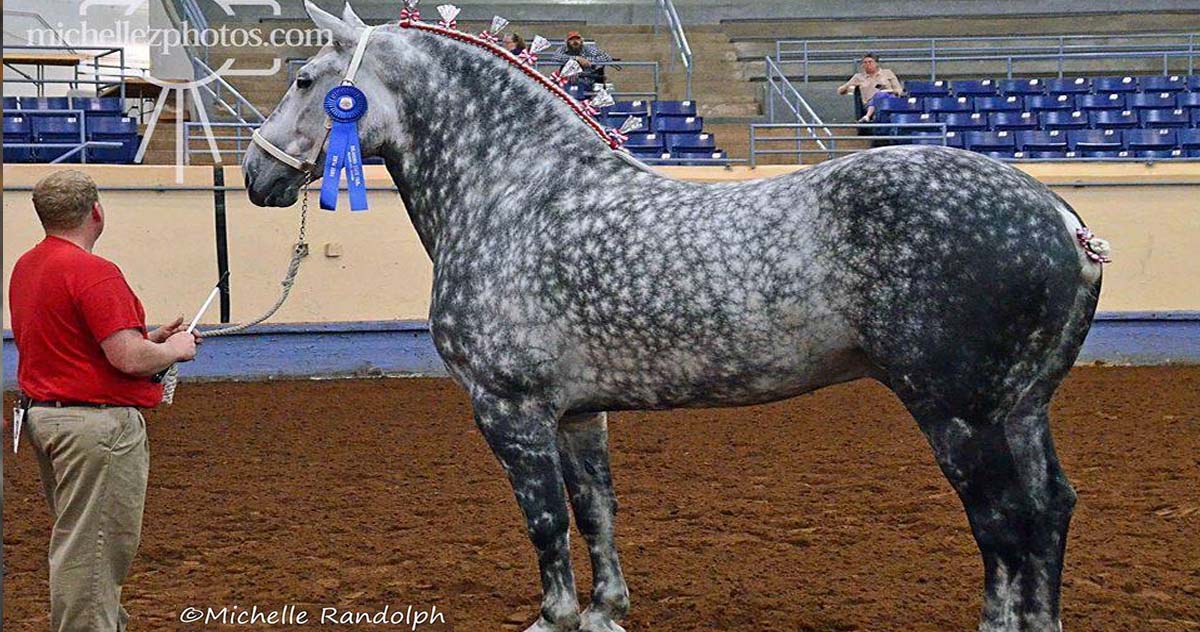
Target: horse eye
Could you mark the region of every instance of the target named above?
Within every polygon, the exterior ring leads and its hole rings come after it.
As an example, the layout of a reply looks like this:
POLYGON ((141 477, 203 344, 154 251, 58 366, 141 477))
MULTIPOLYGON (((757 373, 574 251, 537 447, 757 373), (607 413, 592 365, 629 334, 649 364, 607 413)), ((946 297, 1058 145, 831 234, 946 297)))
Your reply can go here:
POLYGON ((306 89, 310 87, 312 83, 312 79, 310 77, 302 76, 298 76, 296 80, 296 84, 299 89, 306 89))

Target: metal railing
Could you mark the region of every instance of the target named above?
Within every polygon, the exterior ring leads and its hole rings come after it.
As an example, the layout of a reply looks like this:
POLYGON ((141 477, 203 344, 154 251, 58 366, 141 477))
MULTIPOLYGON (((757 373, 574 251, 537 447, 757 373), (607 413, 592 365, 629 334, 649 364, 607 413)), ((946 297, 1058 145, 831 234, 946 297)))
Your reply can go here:
POLYGON ((121 99, 125 99, 125 79, 132 75, 127 71, 134 70, 126 66, 125 48, 119 47, 101 46, 97 47, 79 46, 5 45, 3 64, 5 71, 4 84, 23 84, 36 86, 37 96, 44 97, 46 85, 66 85, 77 90, 81 85, 94 85, 97 96, 106 89, 117 88, 121 99), (13 59, 7 55, 8 51, 40 51, 50 53, 55 52, 81 56, 79 62, 69 67, 73 72, 72 78, 50 79, 45 77, 45 68, 51 64, 41 63, 35 58, 29 60, 13 59), (33 66, 35 70, 33 76, 18 67, 33 66), (116 56, 116 66, 103 61, 111 59, 116 56), (19 76, 9 77, 9 71, 19 76))
MULTIPOLYGON (((650 69, 653 91, 640 91, 610 90, 610 94, 616 99, 629 98, 643 98, 657 100, 661 91, 661 78, 659 61, 626 61, 622 60, 608 63, 606 67, 620 71, 626 67, 633 69, 650 69)), ((562 64, 555 61, 540 61, 535 65, 539 72, 548 77, 553 71, 558 69, 562 64)), ((613 77, 606 75, 606 84, 616 86, 621 84, 613 83, 613 77)))
POLYGON ((809 140, 814 140, 820 149, 826 149, 822 136, 828 137, 833 134, 774 61, 770 57, 765 58, 766 66, 765 101, 769 123, 778 124, 786 120, 789 124, 804 125, 809 134, 809 140), (775 104, 782 103, 790 116, 785 116, 775 104))
POLYGON ((877 53, 888 63, 914 62, 929 64, 929 79, 937 80, 940 63, 1005 61, 1007 77, 1012 78, 1016 64, 1038 61, 1057 60, 1056 71, 1060 78, 1067 72, 1067 62, 1075 60, 1102 59, 1162 59, 1163 74, 1171 74, 1171 60, 1179 60, 1179 71, 1195 74, 1200 36, 1196 33, 1155 33, 1151 34, 948 37, 944 38, 899 38, 780 40, 776 42, 775 61, 781 65, 800 66, 799 74, 806 83, 813 74, 829 66, 840 66, 844 71, 855 72, 862 55, 867 52, 877 53))
POLYGON ((749 152, 749 166, 756 167, 760 156, 782 155, 796 157, 798 163, 803 164, 805 156, 821 156, 823 160, 868 149, 863 144, 874 146, 882 143, 899 144, 919 140, 926 144, 932 143, 947 145, 946 123, 919 123, 899 125, 888 123, 810 124, 796 123, 785 124, 769 123, 756 123, 750 125, 749 152), (789 135, 762 134, 769 130, 791 130, 796 133, 789 135), (815 140, 814 132, 818 129, 827 134, 823 136, 824 143, 815 140), (879 130, 883 133, 859 135, 858 130, 879 130), (773 145, 783 143, 794 145, 778 150, 773 145), (925 129, 936 133, 917 134, 911 131, 925 129), (857 133, 833 133, 833 130, 853 130, 857 133), (816 146, 805 146, 806 142, 816 146), (765 144, 773 147, 764 148, 765 144))
MULTIPOLYGON (((656 0, 657 4, 666 20, 672 36, 673 46, 679 56, 686 74, 686 100, 692 100, 692 86, 694 62, 694 57, 681 21, 672 0, 656 0)), ((654 28, 656 33, 658 26, 658 17, 656 13, 654 28)))

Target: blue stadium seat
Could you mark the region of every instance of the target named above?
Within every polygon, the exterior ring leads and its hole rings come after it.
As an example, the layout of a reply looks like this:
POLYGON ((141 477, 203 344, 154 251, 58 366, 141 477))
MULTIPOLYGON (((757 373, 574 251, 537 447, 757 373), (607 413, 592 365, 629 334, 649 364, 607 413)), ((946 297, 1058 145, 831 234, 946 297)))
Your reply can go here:
POLYGON ((640 153, 661 153, 664 148, 663 137, 657 134, 650 133, 648 134, 639 134, 631 135, 625 145, 625 147, 635 154, 640 153))
POLYGON ((588 96, 586 89, 582 84, 574 83, 570 83, 563 87, 563 88, 567 93, 577 100, 585 100, 588 96))
POLYGON ((710 163, 714 160, 725 160, 727 157, 724 151, 683 151, 679 152, 672 152, 670 156, 674 159, 683 161, 682 165, 703 166, 710 163))
POLYGON ((1128 158, 1134 156, 1130 152, 1122 150, 1108 149, 1083 149, 1077 152, 1082 158, 1128 158))
POLYGON ((905 88, 910 95, 916 97, 944 97, 949 96, 950 92, 949 88, 945 81, 939 80, 935 81, 911 80, 905 83, 905 88))
POLYGON ((696 103, 692 101, 656 101, 651 103, 651 113, 653 117, 664 116, 696 117, 697 113, 696 103))
POLYGON ((69 104, 69 99, 66 97, 18 97, 21 110, 65 110, 70 109, 69 104))
POLYGON ((1005 151, 1010 152, 1015 151, 1015 140, 1013 132, 1007 131, 999 131, 995 132, 968 132, 965 136, 965 144, 967 148, 973 151, 1005 151))
POLYGON ((19 114, 14 115, 10 114, 3 117, 3 160, 10 163, 25 162, 34 162, 36 153, 30 148, 17 148, 9 147, 10 144, 23 143, 32 143, 33 139, 30 118, 19 114))
POLYGON ((88 140, 112 142, 121 142, 122 146, 117 148, 103 147, 89 147, 86 151, 89 162, 116 164, 128 164, 133 162, 137 151, 139 142, 137 121, 132 118, 100 117, 86 120, 87 127, 86 131, 88 140))
POLYGON ((1140 88, 1146 92, 1179 92, 1187 90, 1187 84, 1186 77, 1176 75, 1172 76, 1158 75, 1152 76, 1140 77, 1138 80, 1140 88))
POLYGON ((1183 129, 1178 132, 1177 137, 1177 141, 1180 147, 1189 150, 1200 150, 1200 129, 1183 129))
POLYGON ((3 110, 16 110, 19 106, 18 101, 16 97, 3 97, 3 110))
POLYGON ((1071 111, 1075 109, 1075 99, 1073 95, 1069 94, 1059 94, 1055 95, 1030 95, 1025 98, 1025 110, 1035 112, 1055 110, 1062 111, 1071 111))
POLYGON ((1176 100, 1176 94, 1169 92, 1154 92, 1152 93, 1138 93, 1130 94, 1126 100, 1126 106, 1130 109, 1171 109, 1175 108, 1176 100))
POLYGON ((1073 78, 1055 78, 1046 80, 1047 92, 1052 95, 1059 94, 1085 94, 1091 92, 1091 81, 1084 77, 1077 77, 1073 78))
POLYGON ((1092 127, 1104 129, 1105 128, 1123 128, 1136 127, 1140 124, 1136 113, 1130 110, 1094 110, 1089 113, 1089 120, 1092 127))
POLYGON ((1031 151, 1025 152, 1026 156, 1031 159, 1039 159, 1043 160, 1048 159, 1064 159, 1068 157, 1066 151, 1031 151))
POLYGON ((663 133, 701 133, 703 126, 703 121, 702 117, 683 117, 667 116, 654 119, 652 128, 654 132, 663 133))
MULTIPOLYGON (((604 123, 607 127, 619 129, 631 116, 609 116, 604 123)), ((641 125, 631 131, 627 132, 630 136, 638 134, 647 134, 651 132, 650 123, 649 118, 641 117, 641 125)))
POLYGON ((1200 92, 1190 92, 1186 93, 1180 93, 1177 97, 1176 107, 1190 109, 1200 108, 1200 92))
POLYGON ((1010 111, 1001 111, 989 113, 989 122, 992 129, 997 130, 1009 129, 1013 130, 1022 129, 1035 129, 1039 127, 1039 123, 1037 114, 1028 112, 1010 111))
POLYGON ((1044 129, 1079 129, 1089 127, 1089 121, 1086 112, 1076 110, 1071 112, 1061 111, 1048 111, 1041 113, 1041 118, 1044 129))
POLYGON ((619 117, 623 119, 629 116, 640 116, 644 118, 649 117, 649 102, 644 100, 636 100, 634 101, 618 101, 608 108, 607 113, 608 117, 619 117))
POLYGON ((965 112, 968 113, 973 111, 973 101, 968 97, 931 97, 925 99, 925 111, 932 113, 965 112))
POLYGON ((1015 152, 1000 150, 988 150, 984 151, 979 151, 984 155, 997 160, 1011 160, 1016 158, 1015 152))
POLYGON ((986 129, 988 125, 986 115, 981 113, 948 113, 941 115, 942 122, 946 123, 947 129, 963 131, 968 130, 982 130, 986 129))
POLYGON ((1133 153, 1139 158, 1170 159, 1186 157, 1186 153, 1180 149, 1162 149, 1158 150, 1138 150, 1133 153))
POLYGON ((1016 144, 1019 149, 1026 152, 1043 151, 1066 151, 1068 146, 1066 133, 1060 130, 1041 131, 1033 130, 1023 130, 1016 133, 1016 144))
POLYGON ((1143 127, 1150 128, 1179 127, 1187 127, 1189 123, 1188 111, 1181 109, 1144 109, 1138 111, 1140 123, 1143 127))
POLYGON ((1076 96, 1076 109, 1083 110, 1108 109, 1120 110, 1125 108, 1126 99, 1124 94, 1118 93, 1106 93, 1102 94, 1085 94, 1076 96))
POLYGON ((977 112, 990 112, 1005 111, 1018 112, 1023 109, 1023 103, 1021 97, 1017 96, 1009 96, 1005 97, 978 97, 974 99, 975 108, 977 112))
POLYGON ((87 97, 76 97, 72 99, 72 109, 83 110, 86 112, 108 112, 120 114, 123 110, 122 101, 119 97, 105 97, 101 98, 87 97))
POLYGON ((711 152, 716 151, 715 139, 712 134, 702 133, 684 133, 680 134, 669 134, 665 136, 665 145, 668 150, 673 153, 681 152, 711 152))
POLYGON ((1200 92, 1200 75, 1192 75, 1187 78, 1187 89, 1192 92, 1200 92))
POLYGON ((914 124, 934 124, 939 122, 934 114, 926 113, 896 113, 891 116, 890 122, 895 123, 894 133, 898 135, 910 135, 919 131, 928 131, 933 128, 923 127, 908 127, 914 124))
MULTIPOLYGON (((77 115, 51 114, 30 117, 34 143, 79 143, 81 138, 82 123, 77 115)), ((49 162, 71 151, 70 148, 48 148, 38 148, 36 155, 40 161, 49 162)), ((62 162, 80 162, 80 152, 76 152, 62 162)))
POLYGON ((997 82, 1001 94, 1008 95, 1033 95, 1044 94, 1046 89, 1044 81, 1040 79, 1002 79, 997 82))
POLYGON ((946 145, 951 147, 960 148, 960 149, 964 147, 964 143, 963 132, 951 130, 946 131, 946 145))
POLYGON ((923 106, 923 100, 915 97, 899 98, 887 99, 879 102, 876 113, 879 122, 889 122, 891 114, 898 113, 919 113, 924 111, 923 106))
POLYGON ((1200 108, 1193 108, 1189 110, 1192 126, 1200 127, 1200 108))
POLYGON ((997 90, 995 82, 989 79, 983 80, 961 80, 951 82, 954 94, 958 96, 993 96, 997 94, 997 90))
POLYGON ((941 131, 919 130, 911 130, 906 132, 909 135, 914 137, 900 142, 918 145, 935 145, 939 146, 943 144, 942 135, 941 131))
POLYGON ((1123 147, 1122 138, 1119 130, 1107 129, 1103 130, 1089 129, 1080 129, 1067 131, 1069 149, 1073 151, 1114 150, 1119 150, 1123 147))
POLYGON ((1124 132, 1124 142, 1126 147, 1131 150, 1160 149, 1169 149, 1175 147, 1177 142, 1176 129, 1131 129, 1124 132))
POLYGON ((1126 76, 1122 77, 1098 77, 1092 80, 1094 89, 1097 94, 1108 93, 1117 93, 1138 92, 1138 86, 1137 78, 1132 76, 1126 76))

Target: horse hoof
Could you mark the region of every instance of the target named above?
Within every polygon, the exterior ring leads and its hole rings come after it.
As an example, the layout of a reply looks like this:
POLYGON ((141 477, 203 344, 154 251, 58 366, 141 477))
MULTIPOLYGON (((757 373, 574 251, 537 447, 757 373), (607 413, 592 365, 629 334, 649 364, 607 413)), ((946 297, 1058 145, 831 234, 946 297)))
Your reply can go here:
POLYGON ((537 621, 523 632, 576 632, 581 629, 577 627, 567 627, 552 624, 543 617, 539 617, 537 621))
POLYGON ((601 612, 594 611, 589 608, 582 614, 580 632, 627 632, 624 628, 616 623, 609 615, 601 612))

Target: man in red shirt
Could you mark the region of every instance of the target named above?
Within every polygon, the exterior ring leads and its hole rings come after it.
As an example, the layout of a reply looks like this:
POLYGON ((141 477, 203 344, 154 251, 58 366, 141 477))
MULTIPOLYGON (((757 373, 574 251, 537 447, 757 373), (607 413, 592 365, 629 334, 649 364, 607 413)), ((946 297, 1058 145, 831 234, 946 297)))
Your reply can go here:
POLYGON ((182 320, 147 333, 143 308, 116 265, 90 252, 104 229, 105 217, 94 181, 80 171, 68 170, 49 174, 35 185, 32 200, 47 237, 16 262, 9 281, 13 336, 19 353, 18 380, 22 395, 25 434, 38 457, 46 498, 55 517, 49 553, 52 630, 60 632, 125 630, 129 618, 120 604, 121 589, 139 544, 149 464, 145 422, 138 408, 157 405, 163 390, 151 377, 174 363, 191 360, 196 354, 196 336, 181 330, 182 320))

